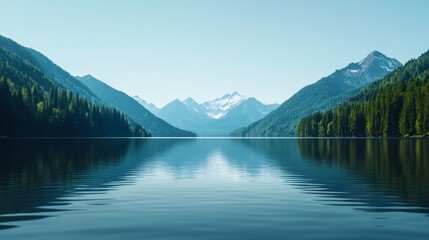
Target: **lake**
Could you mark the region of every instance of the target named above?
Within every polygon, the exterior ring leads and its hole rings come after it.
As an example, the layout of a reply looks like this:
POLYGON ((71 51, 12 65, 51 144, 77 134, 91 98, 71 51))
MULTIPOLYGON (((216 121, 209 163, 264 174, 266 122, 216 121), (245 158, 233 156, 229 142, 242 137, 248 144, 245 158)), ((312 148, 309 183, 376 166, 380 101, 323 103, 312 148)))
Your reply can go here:
POLYGON ((429 232, 429 139, 0 139, 0 239, 225 239, 427 239, 429 232))

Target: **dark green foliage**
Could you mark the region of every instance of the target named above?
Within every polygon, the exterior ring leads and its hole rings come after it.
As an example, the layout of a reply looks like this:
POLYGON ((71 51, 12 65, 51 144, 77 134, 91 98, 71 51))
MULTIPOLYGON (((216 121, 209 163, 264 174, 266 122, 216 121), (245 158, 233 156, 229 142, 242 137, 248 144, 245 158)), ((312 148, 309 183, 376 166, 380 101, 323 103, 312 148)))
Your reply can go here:
POLYGON ((318 113, 302 118, 298 127, 298 136, 328 137, 347 136, 371 136, 376 137, 385 136, 398 136, 429 135, 429 51, 422 55, 416 60, 411 60, 403 67, 395 71, 361 91, 345 103, 334 109, 323 113, 322 119, 327 118, 333 114, 333 118, 329 121, 321 121, 320 117, 321 113, 318 113), (318 126, 317 131, 312 128, 313 122, 317 122, 318 126), (328 131, 328 127, 335 131, 328 131))
POLYGON ((71 92, 62 88, 54 87, 50 89, 49 94, 44 94, 35 82, 31 87, 27 84, 21 87, 15 86, 12 81, 0 78, 0 112, 1 116, 0 131, 0 135, 5 136, 43 136, 92 137, 97 136, 101 137, 124 136, 148 136, 149 134, 142 127, 138 125, 131 129, 131 125, 128 119, 121 113, 115 109, 103 107, 99 107, 78 96, 71 95, 71 92))
POLYGON ((99 136, 149 136, 149 133, 140 126, 133 124, 121 113, 118 110, 96 105, 83 98, 76 95, 48 79, 44 73, 32 65, 27 61, 23 61, 17 56, 1 48, 0 49, 0 136, 59 136, 63 137, 68 136, 90 137, 99 136))
MULTIPOLYGON (((115 95, 108 99, 101 99, 97 96, 95 91, 90 90, 87 86, 63 69, 57 65, 41 53, 35 50, 28 48, 22 46, 10 39, 0 36, 0 49, 2 52, 0 55, 6 52, 13 57, 6 61, 1 60, 0 64, 8 66, 11 74, 20 74, 24 72, 24 76, 12 76, 8 74, 8 78, 13 80, 14 83, 20 85, 28 80, 30 86, 35 80, 45 90, 49 90, 52 85, 65 88, 74 95, 78 95, 89 102, 94 103, 99 107, 107 106, 117 109, 126 115, 131 121, 141 125, 150 130, 152 135, 161 136, 195 136, 195 134, 175 128, 147 111, 144 107, 138 106, 133 99, 123 93, 122 96, 115 95), (37 73, 43 76, 36 77, 37 73), (16 67, 18 71, 11 69, 16 67), (27 66, 31 66, 29 70, 27 66)), ((135 128, 138 130, 141 128, 135 128)))
MULTIPOLYGON (((100 105, 104 105, 87 87, 77 80, 67 72, 58 66, 54 63, 48 58, 39 52, 30 48, 27 48, 20 45, 12 40, 2 36, 0 36, 0 48, 14 54, 18 58, 24 63, 32 66, 36 69, 40 70, 45 76, 57 84, 76 94, 78 94, 82 97, 100 105)), ((13 80, 19 80, 18 78, 13 80)), ((49 90, 49 87, 45 88, 49 90)), ((29 74, 28 70, 26 73, 29 74)))
MULTIPOLYGON (((354 95, 363 87, 384 76, 395 68, 401 65, 397 60, 389 58, 376 51, 371 53, 364 59, 358 63, 352 63, 343 69, 337 70, 330 75, 321 79, 315 83, 307 86, 299 91, 283 103, 275 110, 262 119, 247 126, 239 129, 231 133, 232 136, 251 137, 275 137, 296 136, 298 131, 297 127, 300 119, 310 114, 317 112, 324 112, 337 106, 350 97, 354 95)), ((340 124, 344 123, 344 119, 337 119, 340 124)), ((331 129, 334 131, 339 131, 342 129, 331 129)))
POLYGON ((305 87, 292 97, 286 101, 275 110, 262 119, 253 123, 246 127, 238 129, 231 133, 231 136, 250 136, 271 137, 296 136, 297 130, 297 124, 302 116, 319 111, 325 111, 338 105, 352 95, 356 93, 357 89, 353 89, 346 91, 341 88, 333 90, 331 89, 336 87, 332 85, 326 85, 317 83, 316 84, 305 87))

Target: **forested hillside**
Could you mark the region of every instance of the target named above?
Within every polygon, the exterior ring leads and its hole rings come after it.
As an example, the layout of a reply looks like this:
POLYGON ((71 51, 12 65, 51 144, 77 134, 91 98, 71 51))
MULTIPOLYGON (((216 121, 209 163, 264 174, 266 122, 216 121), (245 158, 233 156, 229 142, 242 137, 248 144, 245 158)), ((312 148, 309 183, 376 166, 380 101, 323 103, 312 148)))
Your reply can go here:
POLYGON ((362 88, 386 75, 401 65, 396 59, 390 58, 379 52, 373 51, 362 60, 356 63, 352 63, 328 76, 321 79, 315 83, 307 86, 300 90, 290 98, 284 102, 275 110, 262 119, 249 125, 249 126, 239 129, 230 134, 233 136, 258 137, 274 137, 297 136, 297 127, 300 119, 308 115, 319 111, 323 112, 336 107, 344 101, 355 94, 362 88))
POLYGON ((84 85, 76 79, 66 71, 54 63, 47 57, 41 53, 33 49, 22 46, 10 39, 2 36, 0 36, 0 48, 1 48, 15 55, 22 60, 38 69, 48 78, 53 82, 82 97, 88 100, 97 104, 103 105, 104 103, 93 93, 84 85))
POLYGON ((350 98, 347 102, 332 110, 323 113, 319 112, 306 117, 301 120, 298 127, 298 135, 302 137, 304 136, 327 137, 350 136, 400 136, 429 135, 429 51, 428 51, 415 60, 410 61, 402 67, 393 72, 382 79, 365 88, 356 95, 350 98))
POLYGON ((27 60, 20 57, 0 47, 0 136, 32 136, 36 137, 45 136, 92 136, 149 136, 149 133, 140 126, 129 121, 125 116, 115 109, 98 106, 63 87, 47 77, 47 74, 27 60))
POLYGON ((159 137, 196 137, 195 133, 177 128, 169 124, 151 113, 131 97, 124 93, 115 89, 90 75, 87 75, 83 77, 75 77, 80 81, 99 97, 101 100, 118 109, 143 127, 151 132, 152 136, 159 137))

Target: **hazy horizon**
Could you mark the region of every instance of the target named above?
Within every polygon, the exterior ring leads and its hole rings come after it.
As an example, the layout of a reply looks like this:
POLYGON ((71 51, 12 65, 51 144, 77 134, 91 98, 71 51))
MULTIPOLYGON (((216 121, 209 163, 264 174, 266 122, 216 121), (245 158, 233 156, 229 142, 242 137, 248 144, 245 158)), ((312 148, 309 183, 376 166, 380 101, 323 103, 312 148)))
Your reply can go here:
POLYGON ((88 74, 132 96, 137 95, 160 108, 175 99, 191 97, 200 103, 236 91, 248 97, 254 97, 265 103, 282 103, 300 89, 349 64, 361 60, 374 49, 403 63, 428 50, 429 34, 425 31, 428 16, 425 12, 429 5, 427 1, 361 1, 357 4, 343 1, 144 1, 84 1, 62 2, 45 0, 36 2, 20 1, 5 1, 0 19, 1 35, 12 39, 25 46, 40 51, 71 74, 81 76, 88 74))

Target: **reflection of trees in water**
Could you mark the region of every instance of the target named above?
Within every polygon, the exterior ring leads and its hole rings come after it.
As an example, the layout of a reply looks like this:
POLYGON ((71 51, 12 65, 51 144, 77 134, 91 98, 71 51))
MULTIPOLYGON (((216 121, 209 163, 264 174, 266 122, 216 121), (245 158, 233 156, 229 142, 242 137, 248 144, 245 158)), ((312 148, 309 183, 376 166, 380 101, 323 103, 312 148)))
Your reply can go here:
POLYGON ((276 164, 278 168, 284 171, 288 177, 292 177, 292 184, 307 192, 320 197, 327 197, 329 204, 349 206, 366 211, 384 211, 429 213, 429 193, 427 189, 429 177, 429 139, 416 140, 382 139, 246 139, 239 142, 254 150, 262 153, 276 164))
MULTIPOLYGON (((108 183, 120 181, 128 174, 141 165, 143 161, 149 161, 152 155, 159 154, 180 142, 176 141, 162 141, 133 139, 9 139, 0 141, 0 223, 35 219, 47 217, 39 214, 55 211, 56 206, 70 204, 67 200, 58 201, 57 199, 74 192, 73 189, 83 184, 86 189, 94 191, 104 191, 109 189, 108 183), (32 215, 6 216, 3 214, 15 214, 23 213, 32 215)), ((0 225, 0 229, 12 226, 0 225)))
POLYGON ((77 140, 69 139, 45 139, 41 140, 31 139, 22 140, 12 140, 2 141, 0 145, 0 152, 2 156, 0 163, 0 213, 7 213, 26 212, 34 206, 44 205, 60 194, 64 192, 65 188, 59 188, 43 189, 42 186, 51 184, 54 185, 66 185, 71 182, 74 175, 104 164, 108 164, 118 160, 126 153, 129 143, 128 139, 123 139, 112 141, 100 139, 95 140, 91 139, 81 139, 77 140))
POLYGON ((400 197, 403 201, 420 206, 429 207, 429 139, 298 139, 298 145, 302 157, 310 159, 317 163, 343 167, 357 173, 362 174, 369 183, 377 186, 384 192, 388 194, 400 197))
POLYGON ((60 182, 67 182, 71 176, 77 172, 94 167, 102 163, 106 163, 117 160, 126 153, 128 145, 128 139, 115 140, 117 141, 82 139, 78 140, 64 139, 48 139, 44 140, 13 140, 0 143, 0 150, 2 157, 0 164, 0 173, 2 177, 0 179, 0 185, 2 189, 9 188, 29 188, 51 181, 60 182))
MULTIPOLYGON (((67 200, 57 200, 74 192, 76 187, 85 184, 85 188, 95 191, 107 191, 111 182, 118 183, 137 168, 151 166, 143 163, 159 158, 154 156, 160 156, 173 173, 182 174, 192 174, 205 166, 206 160, 218 153, 229 166, 251 176, 256 175, 266 166, 274 166, 295 178, 293 184, 310 193, 337 199, 341 203, 362 207, 369 211, 407 211, 428 212, 429 204, 429 159, 429 139, 390 140, 374 139, 254 139, 232 140, 169 140, 86 139, 0 140, 0 148, 0 223, 34 219, 43 217, 54 208, 59 204, 69 204, 67 200), (399 196, 407 206, 388 196, 399 196), (424 209, 410 209, 416 206, 424 207, 424 209), (26 213, 18 216, 4 214, 26 213)), ((0 229, 7 226, 0 224, 0 229)))

